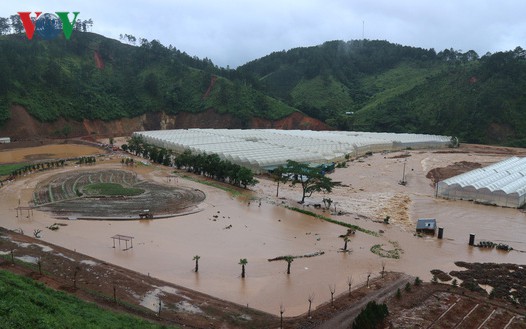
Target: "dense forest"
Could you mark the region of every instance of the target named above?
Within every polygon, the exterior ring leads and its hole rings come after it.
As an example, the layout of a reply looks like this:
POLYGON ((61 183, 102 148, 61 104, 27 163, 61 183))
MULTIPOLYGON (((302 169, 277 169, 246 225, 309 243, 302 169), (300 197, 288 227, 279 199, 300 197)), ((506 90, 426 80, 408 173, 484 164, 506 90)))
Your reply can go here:
MULTIPOLYGON (((61 37, 52 40, 40 40, 36 34, 32 41, 27 39, 24 33, 9 33, 15 29, 5 30, 0 19, 0 48, 0 124, 6 121, 9 115, 8 108, 13 104, 23 105, 39 121, 54 121, 60 116, 76 120, 89 119, 111 120, 126 117, 132 117, 148 112, 164 112, 172 115, 182 111, 197 112, 213 107, 220 113, 230 113, 239 118, 246 119, 255 116, 270 119, 277 119, 292 113, 295 109, 253 88, 241 79, 230 80, 219 74, 229 70, 217 68, 209 59, 194 58, 172 46, 167 47, 155 40, 150 41, 140 38, 137 45, 124 43, 85 31, 85 24, 78 27, 69 41, 61 37)), ((130 40, 136 40, 134 36, 125 35, 130 40)))
POLYGON ((437 53, 433 50, 402 46, 383 41, 358 40, 354 41, 331 41, 315 47, 299 48, 274 53, 246 64, 237 70, 249 74, 255 74, 260 80, 256 88, 312 116, 325 121, 337 129, 441 134, 458 136, 461 141, 526 146, 526 132, 522 128, 526 122, 526 61, 526 51, 519 47, 511 51, 486 54, 481 57, 473 50, 464 52, 448 49, 437 53))
POLYGON ((23 105, 39 121, 53 121, 60 117, 78 120, 87 119, 110 120, 153 112, 172 114, 183 112, 200 112, 212 108, 221 113, 229 113, 247 123, 253 117, 277 120, 297 110, 323 121, 336 129, 443 134, 458 136, 461 141, 519 146, 526 146, 526 132, 522 128, 526 122, 526 111, 522 110, 526 104, 526 51, 519 47, 513 50, 480 56, 473 51, 423 49, 374 40, 330 41, 318 46, 297 48, 273 53, 234 69, 217 67, 210 59, 191 56, 171 45, 167 47, 156 40, 151 41, 126 34, 118 41, 89 32, 92 20, 78 22, 71 40, 60 38, 49 41, 27 39, 15 17, 0 18, 0 126, 9 118, 9 107, 15 104, 23 105))

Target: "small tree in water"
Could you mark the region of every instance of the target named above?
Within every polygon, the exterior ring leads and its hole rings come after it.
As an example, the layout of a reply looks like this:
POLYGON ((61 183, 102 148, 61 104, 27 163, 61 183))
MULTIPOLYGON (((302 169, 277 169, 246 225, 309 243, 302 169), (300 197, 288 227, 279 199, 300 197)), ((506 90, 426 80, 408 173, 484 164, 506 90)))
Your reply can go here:
POLYGON ((348 243, 350 240, 351 239, 347 236, 346 236, 343 238, 344 242, 344 246, 342 250, 344 251, 348 251, 347 247, 348 243))
POLYGON ((242 271, 241 276, 243 278, 245 278, 245 266, 248 262, 246 258, 241 258, 243 259, 240 259, 239 263, 242 267, 242 271))
POLYGON ((195 255, 193 258, 194 261, 195 259, 195 272, 199 272, 198 271, 199 264, 198 264, 200 257, 199 255, 195 255))
POLYGON ((287 274, 290 274, 291 263, 295 260, 294 259, 292 256, 285 256, 284 259, 287 263, 287 274))

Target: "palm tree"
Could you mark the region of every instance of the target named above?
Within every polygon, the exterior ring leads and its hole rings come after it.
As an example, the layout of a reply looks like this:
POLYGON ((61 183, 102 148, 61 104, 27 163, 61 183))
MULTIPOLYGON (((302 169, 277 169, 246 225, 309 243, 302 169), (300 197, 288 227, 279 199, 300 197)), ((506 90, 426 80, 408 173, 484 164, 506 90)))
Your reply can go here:
POLYGON ((242 271, 241 276, 243 278, 245 278, 245 266, 248 262, 246 258, 241 258, 243 259, 240 259, 239 263, 242 267, 242 271))
POLYGON ((287 274, 290 274, 291 263, 293 262, 294 258, 291 256, 285 256, 284 259, 287 263, 287 274))
POLYGON ((198 266, 199 268, 198 262, 200 258, 200 256, 199 255, 195 255, 193 258, 194 261, 195 259, 195 272, 198 272, 198 266))

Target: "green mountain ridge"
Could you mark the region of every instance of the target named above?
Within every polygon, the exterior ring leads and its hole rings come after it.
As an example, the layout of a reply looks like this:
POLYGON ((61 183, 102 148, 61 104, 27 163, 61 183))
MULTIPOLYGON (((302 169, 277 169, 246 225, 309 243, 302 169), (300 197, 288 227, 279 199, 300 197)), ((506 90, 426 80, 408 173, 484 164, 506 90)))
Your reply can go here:
POLYGON ((450 49, 437 53, 433 50, 402 46, 384 41, 359 40, 355 41, 331 41, 315 47, 299 48, 274 53, 246 64, 237 70, 253 75, 260 80, 259 89, 338 129, 438 134, 456 136, 465 142, 496 144, 515 146, 526 146, 526 133, 523 128, 526 118, 525 104, 526 98, 526 53, 520 46, 511 51, 487 54, 480 58, 473 50, 463 53, 450 49))
POLYGON ((201 112, 213 107, 220 113, 229 113, 239 118, 246 119, 254 116, 275 120, 291 114, 295 109, 253 88, 240 80, 230 80, 216 74, 222 72, 207 59, 194 58, 172 47, 167 48, 155 40, 143 42, 139 47, 129 45, 91 33, 77 31, 70 40, 57 39, 52 41, 28 40, 22 35, 0 36, 0 124, 8 119, 10 105, 16 104, 24 106, 32 116, 43 122, 53 121, 60 117, 77 120, 90 119, 112 120, 127 117, 133 117, 150 112, 164 112, 168 114, 176 114, 180 112, 201 112))
POLYGON ((526 122, 526 52, 519 47, 511 51, 485 55, 480 58, 474 51, 462 52, 449 49, 437 53, 433 50, 399 45, 377 40, 329 41, 319 46, 298 48, 274 53, 252 61, 234 70, 217 67, 208 59, 193 57, 171 46, 166 47, 155 40, 141 40, 141 46, 133 46, 92 33, 76 31, 71 40, 57 39, 51 41, 29 40, 22 34, 0 36, 0 126, 8 120, 10 107, 16 104, 24 106, 32 116, 43 122, 50 122, 62 117, 75 120, 92 119, 111 120, 154 112, 173 114, 184 112, 198 113, 213 108, 219 113, 228 113, 245 122, 254 117, 276 120, 298 111, 325 122, 336 129, 439 134, 456 136, 465 142, 526 146, 526 133, 522 128, 526 122))

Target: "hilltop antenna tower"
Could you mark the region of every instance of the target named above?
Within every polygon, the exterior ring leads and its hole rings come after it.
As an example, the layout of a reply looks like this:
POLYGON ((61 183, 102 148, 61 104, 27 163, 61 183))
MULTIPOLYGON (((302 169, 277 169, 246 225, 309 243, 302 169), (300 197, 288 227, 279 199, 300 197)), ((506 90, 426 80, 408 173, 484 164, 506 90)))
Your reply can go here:
POLYGON ((365 21, 362 21, 362 40, 365 40, 365 31, 364 33, 365 29, 365 21))

